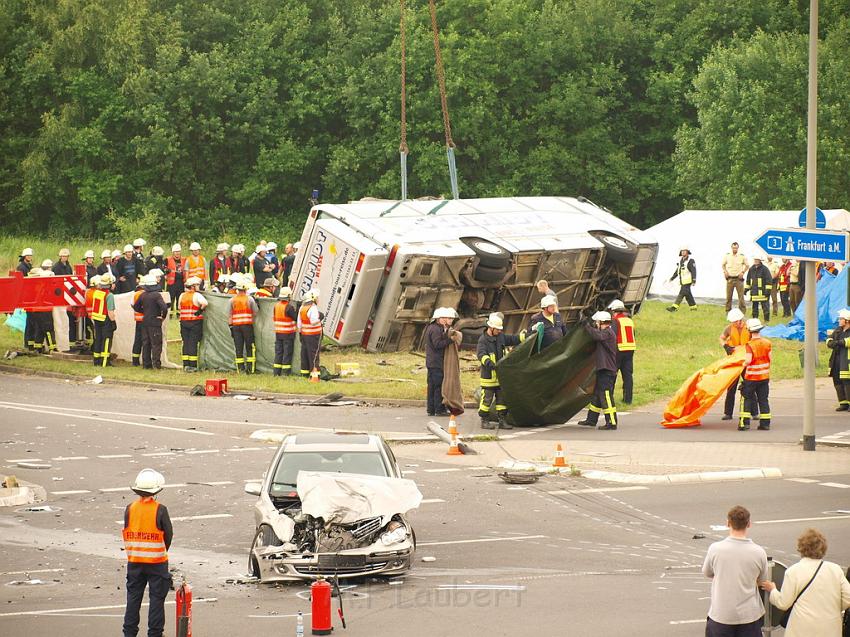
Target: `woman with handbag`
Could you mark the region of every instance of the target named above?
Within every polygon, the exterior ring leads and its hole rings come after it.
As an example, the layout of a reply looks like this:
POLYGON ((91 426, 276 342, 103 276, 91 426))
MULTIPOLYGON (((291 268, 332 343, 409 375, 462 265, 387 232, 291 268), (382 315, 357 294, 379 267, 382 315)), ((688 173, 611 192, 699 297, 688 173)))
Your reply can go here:
POLYGON ((837 564, 823 560, 827 550, 826 538, 816 529, 806 529, 797 540, 797 549, 802 559, 786 571, 781 591, 770 581, 759 583, 762 589, 770 592, 770 603, 782 610, 788 610, 785 637, 842 637, 842 610, 850 607, 850 584, 837 564))

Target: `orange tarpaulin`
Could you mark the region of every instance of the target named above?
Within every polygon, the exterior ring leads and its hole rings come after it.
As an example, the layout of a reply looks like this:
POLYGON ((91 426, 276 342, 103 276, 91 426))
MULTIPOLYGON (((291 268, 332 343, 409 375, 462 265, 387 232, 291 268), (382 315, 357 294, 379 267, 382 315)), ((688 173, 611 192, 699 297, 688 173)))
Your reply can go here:
POLYGON ((743 370, 746 348, 740 345, 732 354, 710 364, 689 377, 670 400, 665 410, 662 425, 667 428, 677 428, 701 425, 700 419, 738 378, 743 370))

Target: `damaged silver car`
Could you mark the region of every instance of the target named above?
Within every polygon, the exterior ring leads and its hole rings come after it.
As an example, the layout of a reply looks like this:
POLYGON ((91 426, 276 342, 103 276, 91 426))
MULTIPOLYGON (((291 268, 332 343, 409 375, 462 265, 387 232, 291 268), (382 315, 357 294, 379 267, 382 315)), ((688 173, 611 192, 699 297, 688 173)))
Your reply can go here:
POLYGON ((262 483, 247 483, 246 493, 259 496, 255 506, 256 531, 249 555, 249 573, 265 582, 307 580, 320 576, 357 577, 367 575, 396 575, 409 570, 415 548, 415 534, 406 516, 407 512, 419 506, 422 496, 414 482, 403 478, 394 455, 380 436, 365 434, 313 433, 287 435, 282 442, 262 483))

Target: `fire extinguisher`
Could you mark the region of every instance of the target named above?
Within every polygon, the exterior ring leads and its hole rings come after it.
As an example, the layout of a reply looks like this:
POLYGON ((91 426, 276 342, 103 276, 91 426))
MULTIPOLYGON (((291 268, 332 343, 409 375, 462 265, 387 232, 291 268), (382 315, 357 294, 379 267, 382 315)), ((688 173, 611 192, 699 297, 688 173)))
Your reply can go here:
POLYGON ((192 588, 184 578, 181 585, 176 592, 176 621, 177 619, 176 633, 177 637, 192 637, 192 627, 191 623, 192 605, 192 588))
POLYGON ((328 635, 332 633, 333 629, 331 617, 331 600, 332 588, 329 582, 320 577, 311 586, 312 635, 328 635))

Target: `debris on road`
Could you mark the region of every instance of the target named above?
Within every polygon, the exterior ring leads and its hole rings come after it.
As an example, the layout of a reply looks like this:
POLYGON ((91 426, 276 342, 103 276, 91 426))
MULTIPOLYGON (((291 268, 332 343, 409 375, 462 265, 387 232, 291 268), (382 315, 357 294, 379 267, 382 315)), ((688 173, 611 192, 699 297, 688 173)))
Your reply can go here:
POLYGON ((103 376, 99 375, 88 381, 84 381, 88 384, 98 385, 103 383, 103 376))
POLYGON ((21 510, 27 512, 58 512, 62 510, 62 509, 58 507, 54 507, 50 505, 42 505, 38 506, 27 507, 21 510))
POLYGON ((189 395, 194 397, 197 396, 205 396, 206 394, 204 386, 200 385, 194 385, 190 390, 189 395))
MULTIPOLYGON (((451 444, 451 435, 438 424, 432 421, 428 423, 426 429, 447 444, 451 444)), ((477 455, 477 452, 468 444, 462 441, 458 440, 458 449, 465 455, 477 455)))
POLYGON ((540 477, 546 475, 542 472, 538 471, 529 470, 527 471, 504 471, 497 474, 503 481, 509 484, 527 484, 536 483, 540 477))
POLYGON ((361 404, 358 400, 342 400, 344 395, 338 392, 334 392, 318 398, 288 399, 277 399, 273 400, 274 403, 287 406, 357 406, 361 404))
POLYGON ((426 562, 427 563, 436 561, 436 557, 430 556, 423 556, 421 559, 422 562, 426 562))

